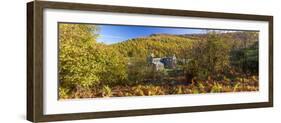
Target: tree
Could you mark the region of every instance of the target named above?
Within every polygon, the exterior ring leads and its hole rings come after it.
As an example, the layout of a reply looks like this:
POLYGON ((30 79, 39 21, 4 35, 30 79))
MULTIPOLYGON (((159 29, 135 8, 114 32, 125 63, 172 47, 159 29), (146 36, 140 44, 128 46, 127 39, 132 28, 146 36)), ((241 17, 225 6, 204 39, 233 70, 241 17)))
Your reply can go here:
POLYGON ((257 74, 258 72, 258 42, 256 42, 251 45, 251 46, 248 47, 235 50, 234 49, 231 53, 231 64, 236 67, 236 69, 244 74, 250 73, 253 74, 257 74))
POLYGON ((230 46, 225 43, 225 39, 224 39, 218 34, 214 32, 209 32, 211 33, 208 33, 206 38, 199 41, 193 44, 190 55, 190 59, 187 63, 185 67, 185 71, 186 77, 190 81, 193 77, 197 77, 199 79, 206 79, 206 77, 216 75, 222 72, 226 69, 225 68, 229 66, 229 58, 230 46))
POLYGON ((112 48, 100 43, 96 43, 96 39, 98 35, 98 27, 93 25, 71 24, 60 24, 59 27, 59 75, 60 83, 61 87, 65 87, 70 88, 77 87, 88 88, 96 85, 103 84, 111 84, 119 82, 126 79, 127 75, 126 70, 126 62, 124 58, 117 52, 112 48))
POLYGON ((99 81, 100 79, 101 84, 111 85, 118 84, 123 84, 127 82, 128 78, 127 68, 128 60, 124 57, 117 51, 112 47, 111 47, 104 45, 99 44, 99 45, 95 46, 97 47, 95 52, 92 52, 94 56, 95 54, 95 60, 101 68, 98 73, 99 81))
POLYGON ((95 57, 89 50, 93 52, 94 48, 94 44, 96 43, 97 31, 97 27, 92 25, 72 24, 59 24, 59 75, 60 85, 63 87, 77 86, 88 87, 95 84, 99 82, 99 77, 96 75, 101 68, 95 62, 95 57))
POLYGON ((203 52, 203 58, 202 58, 204 62, 207 66, 206 67, 211 74, 215 74, 221 72, 223 72, 224 68, 229 66, 229 58, 230 48, 220 36, 219 38, 219 35, 213 32, 210 32, 207 38, 206 47, 204 51, 203 52))

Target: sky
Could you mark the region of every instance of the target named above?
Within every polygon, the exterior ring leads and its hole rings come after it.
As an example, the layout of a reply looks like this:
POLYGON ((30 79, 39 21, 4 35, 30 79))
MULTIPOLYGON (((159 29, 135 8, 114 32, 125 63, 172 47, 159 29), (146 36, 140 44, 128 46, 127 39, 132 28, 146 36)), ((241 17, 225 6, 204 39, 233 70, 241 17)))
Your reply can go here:
POLYGON ((193 34, 204 33, 207 31, 204 29, 194 29, 182 28, 178 28, 158 27, 141 26, 137 26, 117 25, 98 25, 100 30, 99 32, 99 36, 97 40, 99 42, 101 42, 107 44, 112 44, 124 41, 129 39, 148 36, 152 34, 193 34))

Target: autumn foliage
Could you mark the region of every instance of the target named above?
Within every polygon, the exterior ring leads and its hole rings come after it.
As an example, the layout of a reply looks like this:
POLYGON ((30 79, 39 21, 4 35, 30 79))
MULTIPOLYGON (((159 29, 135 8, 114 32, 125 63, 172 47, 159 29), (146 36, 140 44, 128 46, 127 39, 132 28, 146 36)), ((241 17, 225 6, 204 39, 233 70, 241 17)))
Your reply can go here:
POLYGON ((231 32, 223 33, 212 31, 205 34, 185 35, 155 34, 145 37, 131 39, 118 43, 109 45, 97 42, 96 40, 99 35, 99 29, 98 25, 75 24, 65 24, 59 23, 59 30, 59 99, 107 97, 136 96, 149 96, 158 95, 181 94, 215 93, 230 92, 253 91, 258 91, 258 32, 231 32), (177 56, 177 67, 173 69, 166 69, 158 71, 152 68, 147 61, 147 56, 152 53, 157 57, 162 57, 174 55, 177 56))

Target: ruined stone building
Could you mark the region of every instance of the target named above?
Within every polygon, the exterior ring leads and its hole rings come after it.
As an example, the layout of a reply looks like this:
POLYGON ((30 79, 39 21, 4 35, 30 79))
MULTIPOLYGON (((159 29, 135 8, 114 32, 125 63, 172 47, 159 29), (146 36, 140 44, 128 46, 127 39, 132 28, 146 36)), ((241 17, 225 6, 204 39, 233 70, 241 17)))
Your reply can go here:
POLYGON ((160 58, 162 57, 159 58, 155 57, 153 53, 151 53, 149 57, 148 55, 148 64, 152 65, 155 70, 158 71, 165 69, 174 69, 176 68, 176 64, 177 60, 175 55, 174 55, 170 57, 164 57, 160 58))

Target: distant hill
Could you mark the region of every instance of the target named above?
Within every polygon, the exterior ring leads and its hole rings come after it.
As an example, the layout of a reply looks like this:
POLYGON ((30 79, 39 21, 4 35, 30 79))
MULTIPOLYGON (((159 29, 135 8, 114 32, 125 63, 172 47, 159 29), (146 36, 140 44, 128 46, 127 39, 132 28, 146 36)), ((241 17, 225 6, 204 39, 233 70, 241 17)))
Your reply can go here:
MULTIPOLYGON (((248 31, 239 31, 235 32, 219 33, 217 34, 224 39, 226 40, 224 41, 234 49, 238 49, 242 48, 249 47, 254 44, 254 43, 258 41, 258 32, 248 31)), ((206 34, 182 34, 184 35, 179 35, 177 36, 188 38, 194 40, 199 40, 206 39, 208 35, 206 34)))
MULTIPOLYGON (((202 41, 207 40, 208 34, 184 34, 180 35, 166 34, 151 34, 150 36, 131 39, 115 44, 109 45, 116 49, 122 54, 126 57, 134 57, 145 58, 151 53, 152 53, 157 57, 171 56, 175 54, 178 58, 185 54, 184 52, 185 52, 192 48, 193 43, 200 41, 202 41)), ((256 32, 230 32, 228 33, 219 33, 218 35, 224 39, 224 40, 232 49, 236 49, 248 47, 252 45, 254 43, 258 41, 258 33, 256 32)))
POLYGON ((170 56, 176 54, 174 55, 179 55, 182 49, 190 49, 194 40, 191 39, 187 37, 183 37, 178 35, 160 34, 153 34, 147 37, 136 38, 125 41, 116 44, 110 45, 112 46, 118 50, 122 54, 126 57, 138 57, 143 58, 147 57, 150 53, 152 53, 157 57, 170 56))

